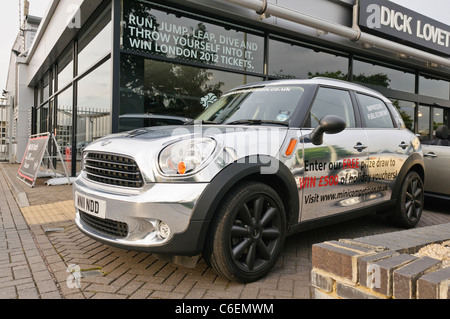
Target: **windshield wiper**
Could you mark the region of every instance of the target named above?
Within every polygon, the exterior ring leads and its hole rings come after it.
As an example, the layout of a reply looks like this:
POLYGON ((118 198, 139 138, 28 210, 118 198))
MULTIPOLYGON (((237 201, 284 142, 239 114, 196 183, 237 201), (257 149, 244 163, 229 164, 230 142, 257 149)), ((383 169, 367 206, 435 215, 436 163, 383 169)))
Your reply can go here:
POLYGON ((270 120, 250 119, 247 119, 243 120, 238 120, 227 123, 223 123, 226 125, 239 125, 243 124, 243 125, 247 124, 252 125, 271 124, 287 126, 289 126, 289 123, 287 122, 283 122, 270 120))
POLYGON ((219 124, 213 121, 203 120, 192 120, 190 121, 182 124, 184 125, 201 124, 219 124))

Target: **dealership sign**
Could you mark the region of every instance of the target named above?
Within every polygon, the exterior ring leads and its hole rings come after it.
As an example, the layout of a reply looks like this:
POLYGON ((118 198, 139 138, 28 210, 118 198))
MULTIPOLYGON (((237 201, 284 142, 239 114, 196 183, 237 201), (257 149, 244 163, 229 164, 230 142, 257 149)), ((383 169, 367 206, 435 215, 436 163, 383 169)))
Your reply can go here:
POLYGON ((364 31, 378 35, 382 34, 395 40, 405 41, 414 46, 432 50, 450 56, 450 26, 437 21, 401 6, 389 1, 381 0, 360 0, 360 6, 359 25, 364 31))

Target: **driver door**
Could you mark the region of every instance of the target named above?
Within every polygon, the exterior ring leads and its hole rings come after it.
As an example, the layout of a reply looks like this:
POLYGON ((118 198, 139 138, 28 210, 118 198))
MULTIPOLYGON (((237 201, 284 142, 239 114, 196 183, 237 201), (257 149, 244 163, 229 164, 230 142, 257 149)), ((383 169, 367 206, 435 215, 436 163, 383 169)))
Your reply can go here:
POLYGON ((365 204, 364 197, 365 176, 361 164, 368 156, 368 139, 364 130, 358 125, 356 113, 350 92, 346 90, 324 87, 320 87, 305 121, 304 127, 311 127, 301 129, 304 143, 303 158, 303 175, 298 177, 298 187, 302 204, 300 216, 300 222, 321 218, 351 210, 362 208, 365 204), (338 134, 324 134, 322 145, 314 145, 309 138, 309 135, 325 115, 335 115, 341 117, 346 122, 346 128, 338 134))

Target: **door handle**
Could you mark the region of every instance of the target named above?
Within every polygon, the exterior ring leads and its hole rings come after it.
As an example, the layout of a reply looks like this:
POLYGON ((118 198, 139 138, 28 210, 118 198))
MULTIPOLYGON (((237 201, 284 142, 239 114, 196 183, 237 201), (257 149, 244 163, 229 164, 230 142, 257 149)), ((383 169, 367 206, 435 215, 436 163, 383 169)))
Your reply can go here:
POLYGON ((399 143, 399 148, 400 146, 403 150, 404 149, 410 145, 402 141, 400 145, 399 143))
POLYGON ((430 153, 424 154, 424 157, 427 157, 434 158, 438 156, 432 152, 428 152, 430 153))
POLYGON ((354 147, 354 149, 358 150, 360 152, 365 149, 367 148, 367 146, 362 144, 363 143, 358 142, 354 147))

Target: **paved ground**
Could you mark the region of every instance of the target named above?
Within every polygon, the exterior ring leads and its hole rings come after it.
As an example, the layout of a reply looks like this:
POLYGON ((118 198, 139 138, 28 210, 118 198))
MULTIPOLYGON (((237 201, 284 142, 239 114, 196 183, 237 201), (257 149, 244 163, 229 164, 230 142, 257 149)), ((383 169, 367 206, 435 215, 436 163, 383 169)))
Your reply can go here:
MULTIPOLYGON (((44 184, 45 179, 39 179, 33 189, 16 179, 18 165, 0 163, 0 299, 12 298, 55 299, 103 299, 107 298, 134 299, 150 298, 241 299, 275 298, 290 299, 311 299, 310 281, 311 265, 311 247, 314 243, 345 238, 352 238, 397 231, 379 216, 369 216, 348 222, 301 233, 287 238, 285 248, 277 264, 267 277, 255 283, 241 284, 228 281, 218 276, 200 259, 195 269, 182 268, 159 259, 151 254, 118 249, 97 242, 80 233, 73 222, 74 212, 72 198, 72 187, 68 185, 48 186, 44 184)), ((440 224, 450 222, 450 210, 447 202, 427 201, 426 208, 418 227, 440 224)))

